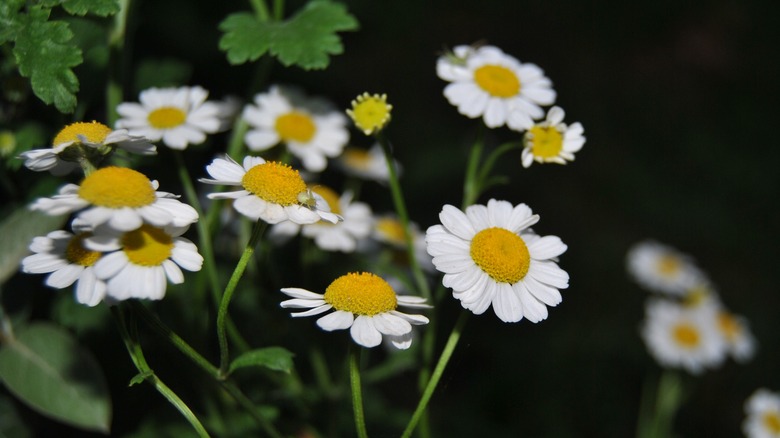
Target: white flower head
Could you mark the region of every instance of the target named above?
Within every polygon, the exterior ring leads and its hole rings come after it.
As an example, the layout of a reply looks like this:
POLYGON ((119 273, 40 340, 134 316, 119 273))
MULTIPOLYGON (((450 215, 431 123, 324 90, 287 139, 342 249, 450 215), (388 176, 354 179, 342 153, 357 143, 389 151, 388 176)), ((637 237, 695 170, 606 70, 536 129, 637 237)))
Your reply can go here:
POLYGON ((208 91, 198 86, 192 87, 164 88, 152 88, 142 91, 139 96, 140 103, 122 103, 117 106, 117 112, 121 117, 116 123, 117 128, 127 128, 131 134, 141 135, 154 141, 162 140, 170 149, 183 150, 190 144, 200 144, 206 140, 206 134, 214 134, 225 127, 223 110, 229 108, 222 103, 207 101, 208 91))
POLYGON ((710 283, 705 274, 698 268, 690 257, 669 246, 651 240, 647 240, 638 243, 631 247, 627 254, 627 270, 637 283, 651 291, 683 296, 700 287, 710 283))
POLYGON ((566 251, 567 247, 558 236, 539 236, 528 228, 540 220, 525 203, 514 206, 510 202, 491 199, 487 205, 471 205, 463 212, 452 205, 445 205, 439 215, 442 225, 435 225, 427 229, 426 241, 436 269, 444 273, 443 286, 453 289, 453 296, 460 301, 462 306, 476 314, 483 314, 491 304, 495 313, 503 322, 517 322, 524 318, 535 323, 548 318, 547 306, 555 306, 563 300, 559 290, 568 287, 569 275, 556 264, 557 257, 566 251))
POLYGON ((287 220, 300 224, 309 224, 324 220, 335 223, 341 220, 339 216, 331 212, 327 202, 319 195, 310 193, 305 183, 297 171, 285 164, 277 162, 266 162, 263 158, 248 156, 243 159, 243 166, 227 156, 223 158, 216 158, 207 167, 207 171, 213 179, 200 178, 200 182, 217 185, 240 186, 241 190, 229 192, 212 193, 207 196, 211 199, 233 199, 233 206, 238 212, 255 221, 261 219, 271 224, 275 224, 287 220))
POLYGON ((400 312, 396 310, 399 305, 414 308, 429 308, 424 298, 405 295, 397 295, 388 282, 372 273, 362 272, 343 275, 332 282, 323 295, 299 288, 282 288, 282 292, 294 298, 281 302, 281 308, 311 309, 302 312, 292 313, 291 316, 298 317, 318 315, 333 309, 335 311, 318 319, 316 325, 327 331, 331 331, 349 328, 351 336, 356 343, 370 349, 380 344, 384 334, 397 349, 408 349, 412 341, 412 325, 428 324, 429 319, 422 315, 413 315, 400 312))
POLYGON ((251 151, 264 151, 280 143, 285 143, 288 150, 302 162, 304 168, 313 172, 322 172, 327 166, 327 159, 340 155, 349 138, 349 132, 346 126, 348 119, 323 99, 307 98, 298 91, 273 85, 268 92, 255 95, 255 105, 247 105, 244 110, 243 117, 251 127, 244 138, 251 151))
POLYGON ((29 150, 20 155, 26 167, 35 171, 49 171, 55 175, 65 175, 80 167, 79 160, 87 159, 99 162, 117 148, 144 155, 151 155, 156 154, 156 147, 150 143, 148 139, 142 136, 132 135, 125 129, 112 130, 106 125, 95 122, 78 122, 66 126, 57 134, 53 140, 51 148, 29 150))
MULTIPOLYGON (((383 183, 389 181, 389 170, 387 166, 387 160, 380 144, 376 143, 368 150, 362 148, 352 147, 347 147, 343 152, 336 160, 339 167, 347 174, 368 180, 372 180, 383 183)), ((395 160, 393 160, 397 176, 401 174, 401 165, 395 160)))
POLYGON ((452 105, 456 106, 460 113, 470 118, 482 117, 486 127, 495 128, 506 125, 512 130, 523 131, 533 126, 533 120, 542 118, 544 113, 540 105, 550 105, 554 103, 556 95, 551 82, 540 68, 533 64, 521 62, 496 47, 487 45, 476 48, 463 45, 454 48, 451 54, 440 57, 437 62, 437 73, 440 78, 451 83, 444 88, 444 95, 452 105))
POLYGON ((535 161, 541 163, 551 163, 564 164, 568 161, 574 161, 574 154, 582 148, 586 140, 583 135, 584 129, 579 122, 569 125, 563 122, 565 114, 561 107, 553 106, 548 112, 545 120, 535 124, 526 131, 523 138, 524 146, 522 153, 522 165, 527 168, 535 161))
POLYGON ((150 181, 144 174, 129 168, 109 166, 94 171, 82 181, 80 185, 68 184, 59 189, 58 194, 50 198, 39 198, 29 207, 34 210, 39 210, 51 215, 70 213, 80 210, 78 217, 95 228, 105 223, 118 231, 130 231, 138 228, 145 222, 157 226, 164 226, 168 225, 181 226, 192 224, 198 220, 198 214, 192 207, 179 201, 175 195, 157 191, 158 185, 157 181, 150 181))
POLYGON ((755 354, 756 348, 756 341, 749 328, 748 321, 743 317, 732 313, 726 309, 721 307, 716 310, 716 321, 718 330, 725 342, 725 347, 728 354, 738 362, 743 363, 749 361, 755 354))
POLYGON ((745 403, 745 409, 746 417, 742 425, 743 432, 747 438, 776 438, 780 437, 780 393, 770 391, 764 388, 760 388, 749 397, 745 403))

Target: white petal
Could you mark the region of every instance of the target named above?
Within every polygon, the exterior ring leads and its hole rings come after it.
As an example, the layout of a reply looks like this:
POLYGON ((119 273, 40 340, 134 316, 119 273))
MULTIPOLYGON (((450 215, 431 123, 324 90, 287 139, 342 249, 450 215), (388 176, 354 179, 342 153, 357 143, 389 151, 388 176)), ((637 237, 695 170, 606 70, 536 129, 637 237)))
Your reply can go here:
POLYGON ((470 241, 476 233, 475 229, 463 212, 451 205, 445 205, 439 215, 440 221, 448 231, 465 240, 470 241))
POLYGON ((104 280, 111 278, 117 275, 129 262, 124 252, 120 251, 108 254, 101 257, 93 266, 97 277, 104 280))
POLYGON ((322 299, 311 299, 293 298, 295 299, 286 300, 280 303, 281 308, 310 308, 319 307, 324 305, 327 303, 322 299))
POLYGON ((563 243, 559 237, 555 236, 543 236, 527 246, 532 258, 541 260, 542 259, 548 259, 559 256, 567 250, 567 246, 563 243))
POLYGON ((97 279, 92 268, 89 267, 84 270, 79 279, 76 286, 76 298, 77 302, 93 307, 100 303, 104 298, 106 291, 106 284, 101 280, 97 279))
POLYGON ((353 325, 354 317, 351 312, 337 310, 334 312, 320 318, 315 323, 324 330, 331 331, 348 328, 353 325))
POLYGON ((518 296, 509 284, 505 283, 499 284, 499 289, 493 300, 492 306, 495 313, 503 322, 515 322, 520 321, 523 317, 523 307, 518 296))
POLYGON ((351 336, 355 341, 358 344, 365 347, 370 348, 380 345, 382 337, 380 332, 375 327, 371 318, 366 316, 358 316, 355 320, 350 329, 351 336))
POLYGON ((162 265, 165 275, 171 283, 176 284, 182 284, 184 281, 184 276, 181 270, 177 264, 170 260, 164 260, 162 265))
MULTIPOLYGON (((291 317, 304 317, 316 315, 323 313, 333 308, 330 304, 324 304, 322 305, 303 312, 297 312, 291 313, 291 317)), ((293 301, 292 299, 288 301, 293 301)))
POLYGON ((318 294, 301 288, 282 288, 281 291, 287 295, 296 298, 309 299, 316 300, 320 300, 323 298, 323 294, 318 294))
POLYGON ((48 276, 45 282, 48 286, 60 289, 70 286, 77 280, 84 269, 82 265, 69 264, 54 272, 48 276))
POLYGON ((374 326, 380 333, 395 336, 399 336, 411 332, 412 328, 410 323, 404 319, 388 313, 380 313, 372 317, 374 326))

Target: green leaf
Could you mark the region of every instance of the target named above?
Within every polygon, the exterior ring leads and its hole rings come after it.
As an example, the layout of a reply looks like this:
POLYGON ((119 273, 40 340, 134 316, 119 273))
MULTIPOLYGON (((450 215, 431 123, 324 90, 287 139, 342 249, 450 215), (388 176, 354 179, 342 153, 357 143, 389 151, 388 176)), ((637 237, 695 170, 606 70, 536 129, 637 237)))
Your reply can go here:
POLYGON ((0 135, 0 155, 6 162, 6 168, 13 170, 19 169, 22 165, 24 160, 18 158, 18 155, 35 147, 47 147, 46 143, 46 131, 42 124, 34 122, 27 122, 20 126, 15 132, 9 131, 3 131, 0 135))
POLYGON ((24 4, 26 0, 6 0, 0 3, 0 44, 15 40, 18 31, 23 25, 19 11, 24 4))
POLYGON ((46 104, 54 104, 60 112, 69 113, 75 109, 77 101, 75 94, 79 88, 79 82, 71 68, 82 63, 82 51, 70 41, 73 35, 66 22, 48 21, 49 10, 33 7, 26 16, 23 26, 17 33, 16 43, 13 50, 21 75, 30 78, 33 91, 46 104))
POLYGON ((19 415, 11 399, 0 394, 0 438, 27 438, 32 436, 32 434, 26 426, 19 415))
POLYGON ((3 243, 0 247, 0 285, 4 282, 19 269, 21 260, 29 253, 28 247, 34 237, 44 235, 53 230, 60 228, 65 221, 66 216, 49 216, 39 212, 30 210, 25 206, 17 209, 0 223, 0 236, 3 236, 3 243))
POLYGON ((139 373, 134 376, 130 381, 128 384, 129 387, 135 385, 142 384, 146 379, 152 375, 152 371, 147 371, 145 372, 139 373))
POLYGON ((109 16, 119 12, 120 8, 118 0, 65 0, 62 4, 63 7, 69 14, 83 16, 89 13, 103 17, 109 16))
POLYGON ((15 338, 8 340, 0 349, 0 378, 9 390, 12 393, 33 409, 44 415, 73 426, 88 430, 107 433, 110 428, 110 418, 111 414, 109 394, 103 373, 93 356, 85 350, 65 331, 54 325, 47 323, 37 323, 25 327, 17 331, 15 338))
POLYGON ((256 60, 267 52, 277 57, 284 66, 297 65, 305 69, 323 69, 329 65, 329 56, 344 53, 340 37, 335 32, 355 30, 359 27, 357 20, 348 13, 344 5, 324 0, 316 0, 309 3, 288 20, 283 22, 260 22, 251 13, 237 13, 229 15, 218 27, 225 33, 220 40, 219 48, 227 53, 227 58, 231 64, 240 64, 256 60))
POLYGON ((292 359, 294 354, 287 350, 281 347, 268 347, 249 351, 236 358, 230 365, 229 372, 233 372, 235 369, 254 366, 264 367, 269 369, 288 373, 292 370, 293 364, 292 359))

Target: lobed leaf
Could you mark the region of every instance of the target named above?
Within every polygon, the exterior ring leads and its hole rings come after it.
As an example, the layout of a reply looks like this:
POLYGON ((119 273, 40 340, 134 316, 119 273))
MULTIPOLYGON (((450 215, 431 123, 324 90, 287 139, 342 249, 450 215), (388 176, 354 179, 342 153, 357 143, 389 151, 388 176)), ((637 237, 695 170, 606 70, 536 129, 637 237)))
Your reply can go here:
POLYGON ((63 7, 69 14, 83 16, 89 13, 103 17, 106 17, 117 13, 121 9, 117 0, 65 0, 62 4, 63 7))
POLYGON ((22 17, 19 12, 25 2, 24 0, 5 0, 0 3, 0 44, 15 40, 19 29, 23 26, 22 17))
POLYGON ((235 369, 254 366, 264 367, 273 370, 289 373, 293 367, 293 363, 292 359, 294 354, 287 350, 281 347, 268 347, 249 351, 237 357, 230 365, 229 372, 233 372, 235 369))

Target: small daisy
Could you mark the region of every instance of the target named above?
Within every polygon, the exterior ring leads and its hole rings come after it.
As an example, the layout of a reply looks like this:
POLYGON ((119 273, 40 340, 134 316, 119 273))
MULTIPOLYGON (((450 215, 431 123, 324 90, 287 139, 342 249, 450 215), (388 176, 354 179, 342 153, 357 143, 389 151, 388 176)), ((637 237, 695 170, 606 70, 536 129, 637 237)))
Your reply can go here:
POLYGON ((443 225, 435 225, 427 229, 426 241, 436 269, 444 273, 443 286, 453 289, 453 297, 461 301, 462 306, 476 314, 483 314, 491 304, 496 315, 504 322, 517 322, 524 318, 534 323, 546 319, 548 315, 547 306, 555 306, 563 300, 559 291, 568 287, 569 275, 556 264, 557 257, 566 251, 567 247, 558 236, 539 236, 528 228, 540 219, 525 203, 514 207, 510 202, 491 199, 487 205, 472 205, 463 212, 452 205, 445 205, 439 216, 443 225))
POLYGON ((708 306, 686 307, 669 300, 648 300, 646 307, 646 317, 641 330, 641 334, 651 354, 663 367, 681 367, 694 374, 700 374, 704 369, 719 366, 725 358, 725 343, 716 326, 715 315, 708 306))
MULTIPOLYGON (((372 235, 374 240, 387 244, 398 250, 406 250, 406 234, 402 223, 396 215, 386 214, 376 218, 372 235)), ((422 269, 428 272, 434 272, 435 268, 432 262, 432 256, 428 254, 425 236, 420 230, 418 225, 414 222, 409 222, 409 231, 412 237, 412 243, 414 248, 415 258, 422 269)))
POLYGON ((255 221, 261 219, 271 224, 275 224, 287 220, 300 224, 309 224, 324 220, 335 223, 340 220, 339 216, 330 212, 326 201, 316 194, 312 196, 298 172, 287 165, 276 162, 266 162, 263 158, 248 156, 243 159, 243 167, 228 156, 224 158, 217 158, 207 167, 207 171, 213 179, 200 178, 200 182, 218 185, 241 186, 241 191, 211 193, 207 196, 211 199, 233 199, 233 207, 240 213, 255 221))
POLYGON ((760 388, 753 393, 745 403, 745 407, 746 417, 743 423, 742 428, 743 432, 747 438, 780 438, 780 393, 772 392, 764 388, 760 388))
POLYGON ((636 243, 627 253, 627 269, 636 282, 649 290, 681 296, 685 295, 708 281, 703 272, 698 268, 690 257, 666 245, 649 240, 636 243))
POLYGON ((295 90, 274 86, 266 93, 255 95, 255 105, 249 105, 244 109, 243 117, 251 127, 244 138, 251 151, 264 151, 280 143, 285 143, 289 151, 301 161, 306 169, 313 172, 321 172, 327 167, 327 157, 333 158, 339 155, 349 140, 349 132, 346 126, 347 120, 345 116, 336 110, 327 102, 321 99, 307 98, 295 90))
POLYGON ((117 301, 135 298, 158 300, 164 297, 166 289, 166 278, 173 284, 183 284, 184 277, 180 267, 189 271, 200 271, 204 258, 199 254, 196 246, 189 240, 180 236, 187 230, 188 226, 181 227, 169 226, 160 228, 144 223, 137 230, 121 233, 109 230, 86 239, 85 244, 88 248, 105 253, 94 265, 95 276, 107 282, 107 297, 117 301))
POLYGON ((551 87, 551 82, 538 66, 528 63, 524 64, 494 46, 473 47, 462 45, 454 48, 452 53, 439 58, 437 62, 437 73, 440 78, 451 83, 444 88, 444 95, 452 105, 456 106, 460 113, 470 118, 482 117, 487 127, 494 128, 506 125, 511 129, 521 131, 528 129, 533 125, 533 119, 541 119, 545 114, 539 105, 552 105, 557 95, 551 87))
POLYGON ((352 108, 345 110, 357 127, 366 135, 371 135, 379 132, 391 121, 391 115, 392 105, 387 103, 387 97, 384 93, 383 95, 375 94, 371 95, 365 91, 364 93, 351 102, 352 108))
POLYGON ((568 126, 563 121, 565 114, 560 107, 555 106, 549 109, 545 121, 535 124, 525 132, 523 140, 524 146, 522 153, 522 165, 529 168, 533 161, 541 163, 553 163, 564 164, 568 161, 574 161, 574 153, 579 151, 585 143, 584 131, 582 125, 578 122, 568 126))
POLYGON ((112 130, 106 125, 94 121, 92 122, 79 122, 68 125, 61 130, 55 137, 51 148, 29 150, 20 155, 26 167, 35 171, 49 171, 54 175, 60 176, 67 174, 80 167, 79 161, 86 159, 96 165, 116 148, 124 149, 130 152, 146 155, 156 154, 156 148, 145 137, 130 135, 126 129, 112 130))
POLYGON ((314 239, 316 245, 322 250, 329 251, 354 252, 357 247, 357 242, 369 235, 373 227, 373 216, 370 208, 366 203, 352 201, 352 192, 346 192, 340 196, 334 191, 328 187, 316 184, 311 190, 322 197, 327 203, 332 213, 342 216, 343 220, 334 224, 322 221, 302 226, 290 221, 285 221, 274 226, 271 232, 284 235, 294 235, 301 231, 304 236, 314 239))
POLYGON ((397 294, 386 281, 372 273, 363 272, 343 275, 332 282, 326 289, 323 295, 299 288, 284 288, 280 290, 294 299, 281 302, 281 308, 307 308, 311 310, 290 314, 294 317, 318 315, 332 309, 336 311, 318 319, 316 323, 321 328, 328 331, 350 328, 351 336, 356 343, 367 348, 375 347, 381 343, 383 335, 387 336, 394 346, 399 349, 408 349, 412 341, 412 325, 421 325, 430 322, 425 316, 402 313, 396 310, 399 305, 414 308, 429 308, 424 298, 397 294))
POLYGON ((88 249, 84 245, 84 240, 92 235, 88 227, 79 227, 74 224, 74 231, 83 229, 75 234, 62 230, 53 231, 45 236, 34 237, 29 249, 36 254, 25 257, 22 261, 22 271, 26 273, 39 274, 49 274, 45 281, 46 286, 60 289, 68 287, 75 283, 75 297, 78 302, 92 307, 100 303, 104 298, 106 291, 106 283, 96 277, 93 266, 101 257, 102 253, 88 249))
MULTIPOLYGON (((381 146, 377 143, 367 150, 355 147, 347 147, 337 159, 338 166, 347 174, 368 180, 372 180, 383 183, 389 181, 389 172, 386 158, 381 146)), ((401 171, 400 163, 393 159, 397 176, 400 175, 401 171)))
POLYGON ((738 362, 745 362, 749 360, 754 356, 756 348, 756 341, 749 329, 747 321, 744 317, 733 314, 726 309, 722 308, 717 310, 716 317, 717 327, 725 342, 727 353, 738 362))
POLYGON ((224 125, 222 112, 223 104, 216 102, 206 101, 209 92, 198 86, 193 87, 165 88, 152 88, 142 91, 139 96, 140 103, 120 103, 116 110, 121 117, 116 123, 117 128, 127 128, 131 134, 141 135, 154 141, 162 140, 170 149, 183 150, 190 144, 200 144, 206 140, 206 135, 218 132, 224 125))
POLYGON ((29 207, 34 210, 39 210, 51 215, 59 215, 87 208, 77 216, 94 227, 106 224, 119 231, 129 231, 140 227, 144 221, 157 226, 164 226, 168 225, 181 226, 192 224, 198 220, 198 215, 194 208, 177 200, 175 195, 169 193, 156 191, 159 185, 156 181, 150 181, 144 174, 128 168, 111 166, 96 170, 84 179, 80 185, 68 184, 62 187, 53 198, 39 198, 29 207))

